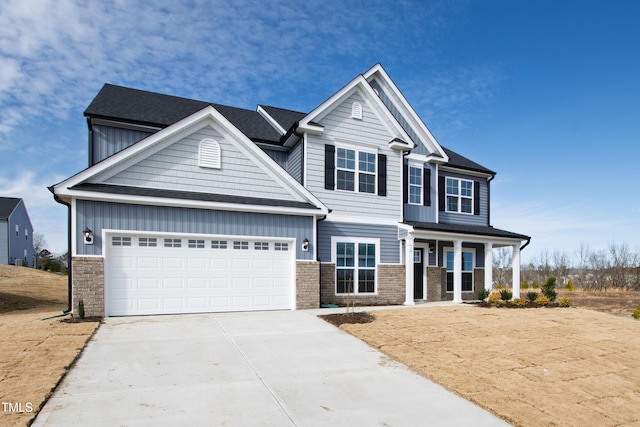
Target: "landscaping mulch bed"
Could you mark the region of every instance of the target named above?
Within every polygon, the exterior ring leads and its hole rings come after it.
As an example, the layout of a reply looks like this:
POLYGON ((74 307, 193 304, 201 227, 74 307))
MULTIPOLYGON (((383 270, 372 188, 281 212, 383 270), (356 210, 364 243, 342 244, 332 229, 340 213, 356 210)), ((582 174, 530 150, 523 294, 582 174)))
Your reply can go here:
POLYGON ((375 316, 369 313, 365 312, 353 312, 349 313, 340 313, 318 316, 328 322, 338 327, 343 324, 361 324, 370 323, 375 320, 375 316))

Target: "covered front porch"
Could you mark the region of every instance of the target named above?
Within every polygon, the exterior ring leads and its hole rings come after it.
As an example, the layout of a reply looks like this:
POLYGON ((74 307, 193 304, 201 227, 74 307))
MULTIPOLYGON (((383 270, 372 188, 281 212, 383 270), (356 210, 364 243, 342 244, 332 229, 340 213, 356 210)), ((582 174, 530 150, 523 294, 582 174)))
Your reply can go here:
MULTIPOLYGON (((406 223, 400 230, 399 237, 402 241, 402 258, 405 265, 405 305, 414 305, 416 301, 440 301, 451 300, 459 304, 464 300, 477 299, 477 293, 482 288, 491 290, 493 279, 492 269, 494 248, 510 247, 512 251, 513 284, 520 284, 520 253, 529 243, 531 237, 489 227, 452 224, 406 223)), ((520 286, 513 286, 513 298, 520 297, 520 286)))

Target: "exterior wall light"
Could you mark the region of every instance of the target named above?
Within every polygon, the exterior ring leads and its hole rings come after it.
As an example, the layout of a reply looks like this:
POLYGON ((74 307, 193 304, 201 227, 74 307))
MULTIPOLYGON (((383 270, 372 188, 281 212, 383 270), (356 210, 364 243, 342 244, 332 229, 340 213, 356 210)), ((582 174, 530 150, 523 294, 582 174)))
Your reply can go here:
POLYGON ((308 251, 309 247, 309 241, 306 237, 302 243, 302 251, 308 251))
POLYGON ((85 228, 83 232, 84 238, 84 243, 88 245, 92 245, 93 243, 93 234, 92 230, 87 227, 88 228, 85 228))

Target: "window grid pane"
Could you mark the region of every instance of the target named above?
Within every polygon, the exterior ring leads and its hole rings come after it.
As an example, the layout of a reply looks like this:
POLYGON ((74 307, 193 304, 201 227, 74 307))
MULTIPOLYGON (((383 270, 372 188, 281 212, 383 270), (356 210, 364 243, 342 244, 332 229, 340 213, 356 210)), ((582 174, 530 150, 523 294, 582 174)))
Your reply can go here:
POLYGON ((359 152, 359 171, 373 173, 375 173, 375 154, 363 152, 359 152))
POLYGON ((337 170, 337 189, 350 191, 354 191, 355 187, 355 173, 353 172, 342 170, 337 170))
POLYGON ((375 293, 375 270, 371 269, 360 269, 358 275, 358 293, 375 293))
POLYGON ((368 193, 375 194, 375 175, 360 173, 359 176, 359 192, 364 193, 368 193))

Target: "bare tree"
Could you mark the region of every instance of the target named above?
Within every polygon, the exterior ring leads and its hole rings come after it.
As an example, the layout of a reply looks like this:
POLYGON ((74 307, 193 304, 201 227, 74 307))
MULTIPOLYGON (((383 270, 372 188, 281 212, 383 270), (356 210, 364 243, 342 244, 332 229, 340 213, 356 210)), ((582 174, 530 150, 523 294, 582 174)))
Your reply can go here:
POLYGON ((631 253, 627 244, 617 244, 614 242, 609 244, 608 248, 610 259, 610 268, 611 286, 615 288, 620 288, 629 289, 631 281, 629 275, 632 264, 633 255, 631 253))
POLYGON ((493 270, 494 282, 501 285, 508 286, 511 282, 512 254, 510 247, 501 247, 493 250, 493 270))
POLYGON ((588 259, 591 251, 589 247, 585 242, 581 242, 579 248, 575 253, 576 265, 576 272, 578 276, 579 285, 585 288, 586 284, 585 284, 588 266, 588 259))
POLYGON ((607 282, 609 263, 605 251, 592 251, 588 257, 588 262, 591 273, 591 280, 589 286, 591 288, 599 291, 607 287, 607 282))
POLYGON ((568 274, 570 267, 570 263, 569 258, 564 251, 555 250, 552 255, 553 265, 553 273, 558 280, 561 287, 566 283, 566 278, 568 274))

